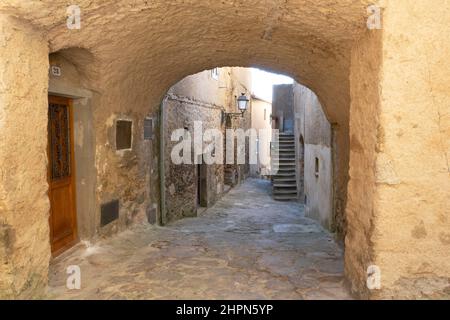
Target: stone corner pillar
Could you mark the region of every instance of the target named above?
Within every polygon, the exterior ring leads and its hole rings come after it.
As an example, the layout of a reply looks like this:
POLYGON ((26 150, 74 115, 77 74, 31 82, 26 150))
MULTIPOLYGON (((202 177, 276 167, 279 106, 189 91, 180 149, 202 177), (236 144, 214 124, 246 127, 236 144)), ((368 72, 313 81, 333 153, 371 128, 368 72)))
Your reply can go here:
POLYGON ((350 177, 346 212, 349 225, 346 241, 346 274, 354 292, 359 293, 361 297, 373 299, 450 299, 450 115, 450 67, 448 63, 450 48, 450 30, 443 27, 443 21, 450 21, 450 6, 434 4, 427 0, 405 1, 388 1, 383 11, 382 30, 368 31, 355 45, 352 53, 350 139, 350 177), (368 288, 366 281, 368 277, 378 277, 379 283, 373 282, 375 288, 368 288))
POLYGON ((450 66, 447 62, 450 57, 450 28, 443 28, 444 21, 450 21, 450 4, 430 2, 426 0, 406 1, 391 1, 384 12, 383 33, 383 62, 381 72, 380 138, 376 164, 376 213, 372 239, 374 246, 374 261, 380 268, 382 277, 381 290, 374 293, 374 297, 410 299, 450 298, 450 169, 449 164, 450 148, 450 66))
POLYGON ((35 298, 44 295, 47 283, 50 254, 48 217, 49 217, 49 208, 47 176, 47 127, 48 45, 42 36, 25 23, 5 15, 0 15, 0 298, 35 298))

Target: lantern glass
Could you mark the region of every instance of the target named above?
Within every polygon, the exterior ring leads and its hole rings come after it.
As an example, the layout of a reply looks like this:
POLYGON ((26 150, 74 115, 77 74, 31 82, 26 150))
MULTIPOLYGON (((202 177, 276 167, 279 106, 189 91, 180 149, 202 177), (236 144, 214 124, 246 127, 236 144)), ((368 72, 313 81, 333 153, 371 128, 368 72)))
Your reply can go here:
POLYGON ((240 111, 246 111, 248 107, 249 99, 244 95, 246 94, 242 94, 237 100, 238 108, 240 111))

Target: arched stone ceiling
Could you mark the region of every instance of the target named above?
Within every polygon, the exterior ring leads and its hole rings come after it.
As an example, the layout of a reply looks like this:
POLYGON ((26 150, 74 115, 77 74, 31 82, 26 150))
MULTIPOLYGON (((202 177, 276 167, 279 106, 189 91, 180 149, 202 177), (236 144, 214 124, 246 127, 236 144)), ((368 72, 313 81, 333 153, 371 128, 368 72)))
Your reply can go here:
POLYGON ((366 27, 368 0, 221 0, 80 0, 75 2, 81 9, 81 30, 69 30, 66 26, 66 12, 68 4, 66 0, 3 0, 0 6, 0 12, 24 18, 41 30, 48 40, 51 52, 73 47, 81 47, 90 51, 98 63, 96 67, 97 73, 95 86, 101 91, 107 88, 139 88, 151 104, 156 104, 170 86, 187 75, 218 66, 256 66, 287 74, 316 91, 323 103, 330 120, 345 125, 348 119, 349 93, 349 60, 352 43, 366 27))

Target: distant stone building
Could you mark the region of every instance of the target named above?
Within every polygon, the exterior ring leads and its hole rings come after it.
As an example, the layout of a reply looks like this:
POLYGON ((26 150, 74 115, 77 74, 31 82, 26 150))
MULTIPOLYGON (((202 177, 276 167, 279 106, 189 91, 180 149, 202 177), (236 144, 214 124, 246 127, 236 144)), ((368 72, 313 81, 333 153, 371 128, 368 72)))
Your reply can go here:
POLYGON ((294 122, 293 99, 293 86, 290 84, 283 84, 281 85, 275 85, 273 90, 272 109, 273 128, 285 133, 294 133, 294 122))
POLYGON ((275 140, 272 146, 272 168, 273 196, 275 200, 288 201, 299 199, 299 190, 297 183, 299 173, 297 169, 296 152, 296 143, 294 139, 294 111, 293 88, 292 84, 283 84, 273 86, 272 115, 272 125, 275 130, 275 140))
POLYGON ((256 152, 257 154, 257 164, 250 164, 250 171, 252 176, 255 177, 267 176, 270 173, 270 141, 268 141, 260 136, 260 130, 267 130, 267 135, 270 136, 272 131, 271 123, 272 103, 265 100, 254 95, 252 95, 251 120, 251 128, 256 130, 258 133, 258 144, 256 152), (269 144, 269 145, 265 146, 261 144, 265 143, 269 144))
POLYGON ((332 229, 333 223, 333 169, 332 146, 332 128, 324 113, 317 96, 309 89, 295 82, 293 88, 295 122, 295 136, 297 157, 297 172, 299 195, 305 204, 305 212, 307 216, 316 219, 327 229, 332 229))
POLYGON ((288 154, 284 158, 280 154, 281 162, 280 173, 274 177, 274 199, 289 200, 293 198, 288 195, 295 191, 297 199, 304 202, 306 215, 317 220, 328 229, 333 229, 335 224, 333 210, 333 167, 332 144, 332 128, 325 115, 317 97, 312 91, 298 83, 283 85, 275 85, 273 93, 273 126, 280 131, 280 151, 288 154), (289 174, 291 168, 295 168, 295 173, 289 174), (295 150, 288 150, 289 146, 295 150), (295 154, 295 158, 288 155, 295 154), (290 143, 292 139, 296 143, 290 143))
MULTIPOLYGON (((197 216, 198 209, 210 207, 221 197, 224 192, 244 179, 249 175, 249 165, 225 164, 225 158, 222 164, 206 164, 202 158, 195 165, 192 153, 192 164, 174 164, 170 156, 174 147, 179 141, 172 141, 171 136, 174 131, 178 129, 186 130, 192 141, 195 137, 195 121, 202 124, 202 134, 208 129, 217 129, 221 131, 224 137, 223 148, 226 147, 225 130, 229 128, 241 128, 245 130, 249 129, 251 125, 251 108, 247 110, 243 116, 227 116, 227 113, 237 113, 236 100, 243 92, 250 98, 251 76, 250 69, 226 67, 202 72, 185 78, 172 87, 168 92, 163 103, 163 146, 164 150, 163 201, 162 216, 164 222, 182 218, 197 216)), ((223 156, 226 154, 224 149, 223 156)))

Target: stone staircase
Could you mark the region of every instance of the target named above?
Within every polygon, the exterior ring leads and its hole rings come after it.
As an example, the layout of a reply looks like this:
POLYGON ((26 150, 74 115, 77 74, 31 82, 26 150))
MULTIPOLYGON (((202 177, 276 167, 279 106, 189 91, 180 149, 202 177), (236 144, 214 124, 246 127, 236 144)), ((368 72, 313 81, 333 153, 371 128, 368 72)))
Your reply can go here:
POLYGON ((272 179, 273 193, 273 198, 276 200, 283 201, 298 200, 298 195, 296 173, 296 160, 295 139, 294 135, 280 133, 278 143, 274 146, 278 151, 278 155, 275 150, 272 160, 273 169, 278 166, 278 172, 273 175, 272 179))

